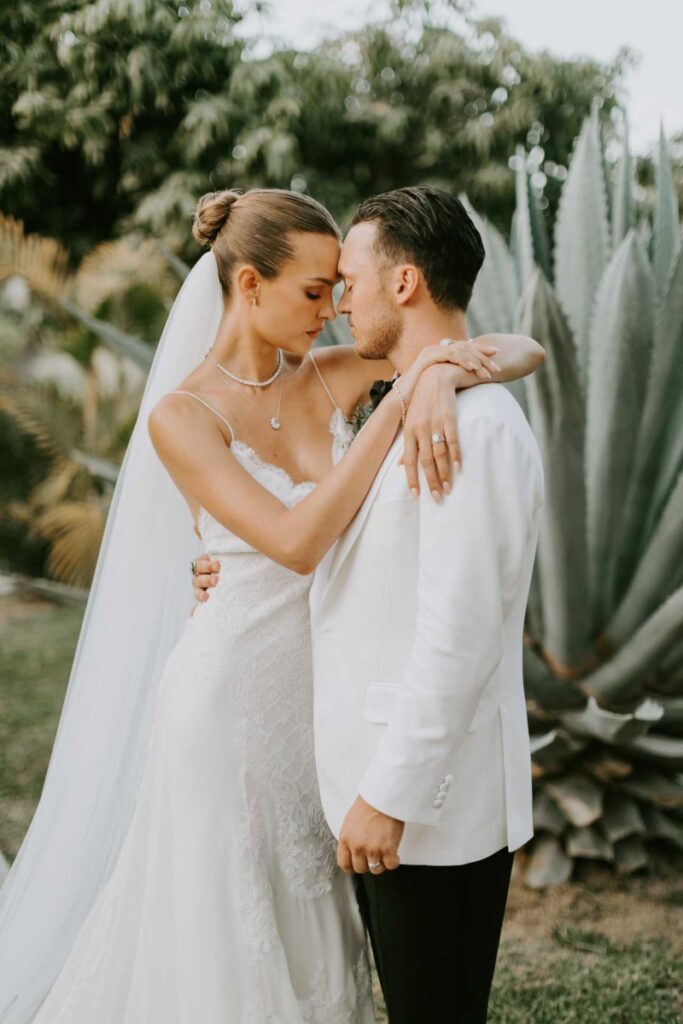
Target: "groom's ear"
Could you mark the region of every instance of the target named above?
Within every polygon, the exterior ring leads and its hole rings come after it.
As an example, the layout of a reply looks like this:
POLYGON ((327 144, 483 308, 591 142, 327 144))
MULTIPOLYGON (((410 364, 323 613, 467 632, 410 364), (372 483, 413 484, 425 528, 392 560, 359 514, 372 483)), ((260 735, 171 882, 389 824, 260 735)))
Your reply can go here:
POLYGON ((414 299, 420 287, 422 274, 414 264, 404 264, 395 268, 394 275, 394 292, 396 300, 399 305, 404 305, 412 299, 414 299))

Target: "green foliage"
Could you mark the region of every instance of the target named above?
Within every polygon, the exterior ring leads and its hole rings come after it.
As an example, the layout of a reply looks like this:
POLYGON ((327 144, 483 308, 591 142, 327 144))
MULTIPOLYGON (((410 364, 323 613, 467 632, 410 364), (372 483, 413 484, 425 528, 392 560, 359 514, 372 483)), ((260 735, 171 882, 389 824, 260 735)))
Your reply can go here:
MULTIPOLYGON (((62 239, 77 256, 90 249, 94 242, 116 235, 142 200, 169 179, 172 170, 192 185, 173 214, 186 220, 193 206, 188 197, 206 184, 211 167, 198 160, 198 141, 207 130, 199 112, 207 97, 220 97, 245 47, 233 34, 240 17, 230 0, 189 0, 183 5, 163 0, 55 0, 48 7, 21 0, 0 10, 0 128, 8 156, 0 173, 0 204, 23 218, 30 229, 62 239)), ((214 141, 226 146, 234 126, 227 108, 212 128, 214 141)))
POLYGON ((47 6, 19 0, 0 12, 0 208, 10 209, 32 230, 61 240, 75 260, 100 242, 140 226, 190 256, 195 251, 189 237, 189 219, 198 195, 214 187, 263 185, 304 189, 326 202, 335 215, 345 222, 362 197, 397 186, 432 180, 458 191, 466 187, 472 201, 500 226, 508 222, 514 203, 514 186, 506 167, 516 145, 530 145, 549 168, 548 201, 554 205, 573 139, 595 95, 603 96, 605 114, 614 103, 624 58, 608 65, 528 53, 494 21, 463 18, 461 32, 441 28, 428 3, 399 3, 392 24, 364 26, 328 40, 311 52, 277 51, 265 59, 251 58, 248 42, 234 34, 241 15, 230 0, 190 0, 180 5, 170 0, 55 0, 47 6))
MULTIPOLYGON (((677 203, 665 139, 660 144, 652 244, 648 252, 641 239, 648 236, 636 222, 630 158, 626 144, 613 181, 604 163, 595 110, 580 132, 555 221, 554 281, 541 234, 534 227, 524 157, 519 157, 514 237, 519 281, 523 283, 517 328, 539 340, 547 350, 547 364, 525 383, 524 403, 544 456, 547 502, 527 619, 525 674, 536 776, 535 815, 536 835, 526 881, 537 886, 566 881, 577 858, 604 860, 626 873, 679 856, 683 848, 683 643, 679 642, 683 617, 683 327, 683 264, 677 203)), ((474 288, 473 305, 478 330, 500 329, 500 304, 486 305, 493 288, 486 278, 474 288)), ((493 260, 502 264, 497 245, 493 260)))

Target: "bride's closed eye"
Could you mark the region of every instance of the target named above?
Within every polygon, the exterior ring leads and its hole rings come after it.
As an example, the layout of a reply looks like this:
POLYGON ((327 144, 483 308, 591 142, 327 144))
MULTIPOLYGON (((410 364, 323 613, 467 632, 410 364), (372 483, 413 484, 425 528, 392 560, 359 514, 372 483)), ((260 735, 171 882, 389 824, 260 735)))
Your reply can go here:
POLYGON ((308 299, 315 300, 319 300, 321 296, 318 294, 307 291, 306 290, 306 295, 308 299))

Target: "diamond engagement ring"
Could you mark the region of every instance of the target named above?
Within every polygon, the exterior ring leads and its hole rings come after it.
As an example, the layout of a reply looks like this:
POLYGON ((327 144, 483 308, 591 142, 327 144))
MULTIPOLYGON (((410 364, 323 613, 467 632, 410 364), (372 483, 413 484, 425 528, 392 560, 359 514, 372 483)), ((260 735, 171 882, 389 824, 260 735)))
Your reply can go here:
POLYGON ((431 438, 432 444, 444 443, 445 439, 443 435, 439 433, 434 433, 431 438))

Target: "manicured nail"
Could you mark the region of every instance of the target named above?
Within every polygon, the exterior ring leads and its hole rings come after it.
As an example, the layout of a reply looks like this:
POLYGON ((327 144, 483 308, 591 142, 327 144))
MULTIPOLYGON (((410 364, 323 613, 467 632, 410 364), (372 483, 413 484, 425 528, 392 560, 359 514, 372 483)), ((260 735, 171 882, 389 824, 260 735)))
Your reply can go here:
POLYGON ((410 492, 412 497, 414 498, 418 498, 419 496, 419 491, 417 488, 413 487, 410 492))
POLYGON ((451 490, 451 486, 449 482, 445 481, 443 484, 443 489, 446 494, 450 494, 451 490))
POLYGON ((488 369, 484 369, 484 372, 487 379, 491 379, 493 377, 488 369))
POLYGON ((501 372, 501 367, 496 363, 492 361, 491 364, 494 368, 496 371, 501 372))
POLYGON ((453 468, 456 473, 460 471, 461 469, 461 465, 460 461, 456 459, 453 464, 453 468))
POLYGON ((440 503, 442 499, 441 493, 437 490, 432 490, 432 496, 437 503, 440 503))

